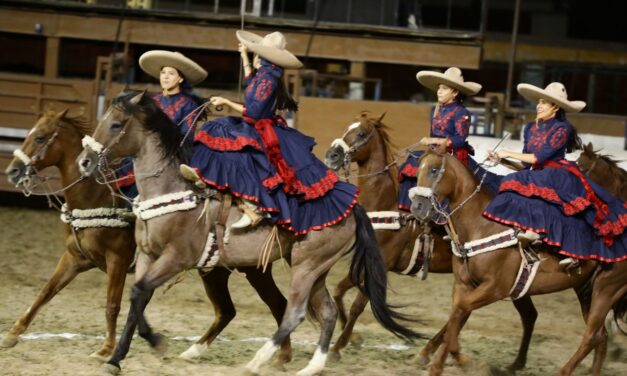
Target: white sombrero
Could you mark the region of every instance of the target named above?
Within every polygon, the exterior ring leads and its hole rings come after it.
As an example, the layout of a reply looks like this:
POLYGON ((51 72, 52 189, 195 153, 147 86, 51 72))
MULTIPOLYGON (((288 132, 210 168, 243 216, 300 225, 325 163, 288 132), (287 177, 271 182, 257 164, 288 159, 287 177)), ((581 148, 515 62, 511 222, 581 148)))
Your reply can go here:
POLYGON ((468 82, 464 81, 461 70, 456 67, 449 68, 443 73, 435 71, 421 71, 417 73, 416 78, 422 85, 436 92, 440 84, 443 84, 457 90, 465 95, 473 95, 478 93, 483 86, 474 82, 468 82))
POLYGON ((284 68, 302 68, 303 65, 298 58, 286 49, 286 40, 284 35, 279 32, 274 32, 262 37, 256 34, 242 30, 237 30, 236 35, 237 39, 252 52, 269 61, 284 68))
POLYGON ((552 82, 543 89, 530 84, 522 83, 517 86, 517 90, 522 96, 531 101, 536 101, 541 98, 553 103, 562 109, 567 112, 580 112, 586 105, 586 103, 582 101, 569 101, 566 90, 563 84, 558 82, 552 82))
POLYGON ((174 68, 184 75, 185 78, 191 86, 201 82, 206 78, 208 73, 199 65, 197 63, 178 52, 159 50, 152 50, 142 54, 139 60, 139 64, 142 70, 148 74, 158 79, 159 79, 161 69, 165 66, 174 68))

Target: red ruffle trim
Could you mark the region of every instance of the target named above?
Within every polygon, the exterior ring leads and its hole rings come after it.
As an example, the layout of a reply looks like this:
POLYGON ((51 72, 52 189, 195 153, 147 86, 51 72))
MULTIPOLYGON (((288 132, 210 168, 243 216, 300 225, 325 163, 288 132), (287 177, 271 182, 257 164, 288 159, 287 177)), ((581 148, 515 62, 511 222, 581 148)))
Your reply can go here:
POLYGON ((403 205, 400 205, 399 203, 398 207, 399 209, 407 212, 411 212, 411 208, 407 206, 403 205))
POLYGON ((399 171, 399 175, 406 176, 406 177, 415 178, 417 177, 418 169, 418 167, 412 166, 412 165, 408 163, 399 171))
POLYGON ((242 149, 247 146, 252 147, 258 150, 262 150, 260 146, 256 139, 245 137, 238 137, 234 139, 223 137, 214 137, 210 135, 205 131, 200 131, 195 137, 195 141, 201 142, 208 147, 215 150, 224 151, 238 151, 242 149))
MULTIPOLYGON (((302 182, 297 180, 292 187, 297 190, 297 192, 304 195, 304 200, 310 200, 324 196, 328 191, 332 189, 339 179, 335 172, 329 169, 328 169, 326 175, 322 179, 315 183, 309 186, 305 186, 302 182)), ((284 188, 286 191, 288 190, 284 188)))
POLYGON ((529 197, 536 196, 562 205, 565 214, 570 216, 580 212, 587 208, 591 204, 590 201, 583 197, 579 197, 569 202, 563 202, 555 190, 545 187, 540 187, 532 183, 525 185, 515 180, 511 180, 501 183, 499 191, 509 190, 514 191, 524 196, 529 197))
POLYGON ((262 181, 262 185, 268 189, 273 189, 279 184, 283 182, 281 178, 278 174, 278 173, 273 176, 262 181))
POLYGON ((129 171, 125 176, 119 177, 117 179, 115 185, 117 188, 121 188, 130 186, 136 183, 135 177, 133 171, 129 171))
POLYGON ((327 227, 334 225, 348 217, 354 207, 357 203, 359 194, 358 190, 351 203, 342 215, 333 220, 320 225, 312 226, 304 230, 296 231, 291 225, 286 227, 288 230, 292 231, 296 235, 304 235, 311 231, 316 231, 321 230, 327 227))

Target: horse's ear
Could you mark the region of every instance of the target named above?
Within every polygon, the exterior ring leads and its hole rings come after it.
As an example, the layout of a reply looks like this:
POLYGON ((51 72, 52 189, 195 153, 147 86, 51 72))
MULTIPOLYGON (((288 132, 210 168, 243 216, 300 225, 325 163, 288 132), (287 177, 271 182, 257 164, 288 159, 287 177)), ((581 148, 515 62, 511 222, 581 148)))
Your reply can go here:
POLYGON ((378 120, 379 123, 381 123, 386 114, 386 112, 383 112, 380 116, 378 120))
POLYGON ((141 100, 146 93, 146 90, 144 90, 132 98, 131 98, 129 102, 134 105, 137 105, 141 100))
POLYGON ((588 153, 592 153, 593 151, 593 146, 591 142, 588 142, 588 144, 584 145, 584 152, 588 153))
POLYGON ((60 120, 64 118, 67 114, 69 110, 67 107, 66 109, 65 109, 57 114, 56 114, 55 118, 58 120, 60 120))

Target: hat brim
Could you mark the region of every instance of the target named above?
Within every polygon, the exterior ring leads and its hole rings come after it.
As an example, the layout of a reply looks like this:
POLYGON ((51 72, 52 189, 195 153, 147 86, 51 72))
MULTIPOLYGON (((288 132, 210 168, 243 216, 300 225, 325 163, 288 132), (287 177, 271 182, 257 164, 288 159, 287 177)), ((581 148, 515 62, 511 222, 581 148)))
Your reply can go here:
POLYGON ((532 101, 536 101, 540 99, 544 99, 555 104, 562 109, 567 112, 579 112, 586 106, 586 102, 580 101, 569 101, 550 94, 550 93, 543 89, 530 84, 522 83, 517 86, 517 90, 522 96, 528 100, 532 101))
POLYGON ((159 79, 161 69, 165 66, 176 68, 181 73, 182 73, 190 85, 194 85, 203 81, 207 76, 207 72, 202 67, 192 60, 179 53, 170 51, 160 50, 154 50, 143 53, 139 60, 139 64, 142 70, 148 74, 158 79, 159 79))
POLYGON ((450 78, 442 73, 434 71, 419 71, 416 76, 417 80, 424 86, 434 91, 437 91, 439 85, 443 84, 457 90, 464 95, 476 95, 481 89, 483 85, 473 82, 465 82, 461 83, 450 78))
POLYGON ((269 46, 265 46, 261 44, 263 37, 247 31, 239 30, 235 32, 238 40, 252 52, 257 54, 261 57, 281 67, 291 69, 298 69, 303 67, 302 62, 297 57, 287 50, 269 46))

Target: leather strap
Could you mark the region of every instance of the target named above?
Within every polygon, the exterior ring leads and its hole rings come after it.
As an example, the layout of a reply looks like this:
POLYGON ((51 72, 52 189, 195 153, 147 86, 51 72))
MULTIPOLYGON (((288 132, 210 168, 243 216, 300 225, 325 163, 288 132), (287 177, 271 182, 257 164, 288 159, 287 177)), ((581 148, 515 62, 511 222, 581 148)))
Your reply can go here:
POLYGON ((225 248, 224 240, 226 225, 228 218, 232 202, 232 195, 224 193, 223 192, 221 201, 221 206, 218 214, 216 226, 216 237, 219 249, 222 255, 225 248))

